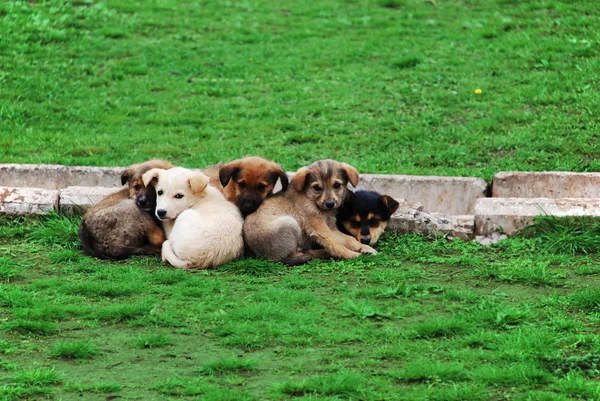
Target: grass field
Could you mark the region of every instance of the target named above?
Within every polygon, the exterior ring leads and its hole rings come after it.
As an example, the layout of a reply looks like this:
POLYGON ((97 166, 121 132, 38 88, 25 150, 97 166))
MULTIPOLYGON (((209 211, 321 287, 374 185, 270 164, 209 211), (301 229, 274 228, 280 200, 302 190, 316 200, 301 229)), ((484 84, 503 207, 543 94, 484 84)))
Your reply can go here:
POLYGON ((0 162, 84 165, 128 165, 152 156, 166 158, 184 166, 202 166, 254 153, 277 160, 290 171, 321 157, 338 157, 356 166, 361 172, 490 176, 501 169, 595 171, 600 167, 597 163, 600 97, 595 87, 600 77, 600 3, 596 0, 565 1, 541 0, 438 0, 200 1, 50 0, 25 2, 13 1, 0 3, 0 133, 0 162), (483 95, 474 95, 475 88, 482 88, 483 95))
MULTIPOLYGON (((240 260, 216 270, 191 273, 164 267, 158 259, 139 258, 120 263, 93 260, 81 254, 76 234, 78 221, 58 216, 40 220, 0 219, 0 381, 0 400, 43 399, 72 400, 139 399, 146 400, 191 399, 220 401, 233 400, 593 400, 600 398, 600 337, 597 329, 600 310, 598 254, 576 255, 540 237, 513 239, 485 248, 473 243, 388 234, 377 255, 344 262, 312 262, 298 269, 255 260, 240 260)), ((579 237, 580 243, 592 246, 586 251, 598 250, 598 239, 579 237)))
MULTIPOLYGON (((354 164, 360 172, 465 175, 489 178, 500 170, 548 170, 597 171, 600 96, 596 88, 600 72, 600 2, 536 0, 210 1, 52 1, 0 2, 0 162, 119 166, 158 156, 194 168, 255 153, 276 160, 290 171, 322 157, 332 157, 354 164)), ((75 234, 79 220, 55 216, 39 219, 0 218, 0 400, 344 400, 535 401, 600 400, 600 266, 598 225, 541 221, 532 238, 516 238, 485 248, 473 243, 388 234, 377 246, 380 254, 343 262, 315 261, 297 269, 257 260, 240 260, 216 270, 192 273, 166 268, 158 259, 138 258, 118 263, 94 260, 82 254, 75 234)))

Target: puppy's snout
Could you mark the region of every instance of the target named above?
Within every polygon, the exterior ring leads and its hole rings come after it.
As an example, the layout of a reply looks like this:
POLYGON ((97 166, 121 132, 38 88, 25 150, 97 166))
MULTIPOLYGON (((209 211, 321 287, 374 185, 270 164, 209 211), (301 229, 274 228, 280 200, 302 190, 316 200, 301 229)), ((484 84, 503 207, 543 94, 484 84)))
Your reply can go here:
POLYGON ((324 203, 325 207, 329 209, 333 209, 335 205, 335 202, 333 201, 328 201, 324 203))
POLYGON ((250 214, 257 210, 260 204, 258 202, 252 201, 246 201, 242 203, 240 210, 245 214, 250 214))
POLYGON ((138 198, 137 203, 139 207, 143 208, 147 207, 149 203, 147 198, 145 197, 147 196, 142 196, 138 198))
POLYGON ((156 212, 157 216, 160 218, 162 218, 166 216, 167 212, 166 210, 162 209, 158 209, 156 212))
POLYGON ((371 238, 369 237, 361 237, 360 241, 362 244, 369 245, 371 242, 371 238))

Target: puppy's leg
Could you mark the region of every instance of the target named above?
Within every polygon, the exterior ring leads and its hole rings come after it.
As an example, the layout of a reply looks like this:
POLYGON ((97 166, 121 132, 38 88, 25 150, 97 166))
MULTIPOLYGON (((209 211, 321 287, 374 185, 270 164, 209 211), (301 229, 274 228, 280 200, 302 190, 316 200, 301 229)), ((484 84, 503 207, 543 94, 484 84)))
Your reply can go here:
POLYGON ((347 248, 353 251, 358 252, 362 254, 374 254, 372 255, 378 254, 376 250, 369 246, 361 243, 353 236, 347 235, 338 230, 332 230, 334 234, 343 245, 347 248))
POLYGON ((158 247, 162 246, 163 242, 166 240, 165 235, 162 229, 154 224, 152 224, 152 225, 148 227, 147 236, 148 241, 153 245, 158 247))
POLYGON ((292 256, 297 256, 297 250, 302 238, 302 231, 297 221, 291 216, 262 216, 251 214, 246 219, 244 226, 244 237, 247 244, 256 255, 274 261, 283 261, 292 256), (267 220, 271 217, 271 221, 267 220))
POLYGON ((320 219, 314 219, 310 222, 311 236, 315 238, 319 244, 323 246, 326 252, 328 252, 333 258, 348 259, 360 256, 360 253, 351 250, 344 246, 341 240, 329 227, 326 222, 320 219))
POLYGON ((178 258, 173 251, 169 241, 167 240, 163 242, 162 248, 162 252, 161 254, 163 262, 167 262, 173 266, 179 268, 187 270, 191 268, 188 263, 178 258))

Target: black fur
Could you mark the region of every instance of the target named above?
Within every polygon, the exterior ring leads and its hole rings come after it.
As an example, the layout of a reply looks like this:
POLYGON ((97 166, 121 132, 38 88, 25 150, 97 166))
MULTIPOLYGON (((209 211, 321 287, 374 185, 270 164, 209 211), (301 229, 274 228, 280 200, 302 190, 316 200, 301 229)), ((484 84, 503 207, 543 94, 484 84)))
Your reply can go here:
POLYGON ((391 216, 398 207, 398 203, 390 197, 382 195, 376 192, 360 190, 353 193, 349 193, 344 203, 337 213, 337 225, 339 230, 350 235, 343 225, 343 222, 348 221, 354 216, 361 216, 362 225, 367 225, 367 217, 369 213, 374 213, 381 221, 386 222, 390 220, 391 216))

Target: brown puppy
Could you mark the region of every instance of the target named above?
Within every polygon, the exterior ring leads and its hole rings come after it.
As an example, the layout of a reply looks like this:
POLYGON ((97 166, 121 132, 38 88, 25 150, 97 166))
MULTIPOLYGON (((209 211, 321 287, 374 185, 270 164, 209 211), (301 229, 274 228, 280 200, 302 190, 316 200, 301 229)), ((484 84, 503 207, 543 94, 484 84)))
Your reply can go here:
POLYGON ((356 169, 350 165, 332 160, 322 160, 300 169, 291 180, 293 189, 267 199, 257 211, 246 218, 244 225, 244 238, 249 248, 258 256, 292 265, 303 263, 313 258, 322 257, 331 257, 345 259, 357 257, 362 253, 377 253, 371 246, 362 244, 353 237, 342 233, 336 228, 336 211, 343 203, 349 191, 347 185, 349 181, 355 187, 360 179, 356 169), (320 245, 323 249, 302 252, 298 248, 309 248, 320 245))
POLYGON ((84 250, 91 256, 104 259, 124 259, 134 255, 160 255, 161 246, 165 239, 164 234, 159 222, 154 218, 154 210, 156 206, 156 193, 153 186, 145 187, 142 178, 143 174, 153 168, 168 169, 172 167, 171 163, 161 160, 151 160, 141 164, 131 166, 122 173, 121 180, 122 185, 129 184, 126 188, 105 198, 87 211, 83 217, 79 230, 79 237, 84 250))
POLYGON ((208 167, 202 171, 210 177, 210 184, 219 189, 225 196, 227 200, 235 204, 239 209, 244 217, 256 211, 264 200, 271 195, 276 183, 278 179, 281 179, 282 191, 286 191, 288 184, 288 178, 285 172, 278 164, 262 158, 253 156, 235 160, 225 164, 208 167))

